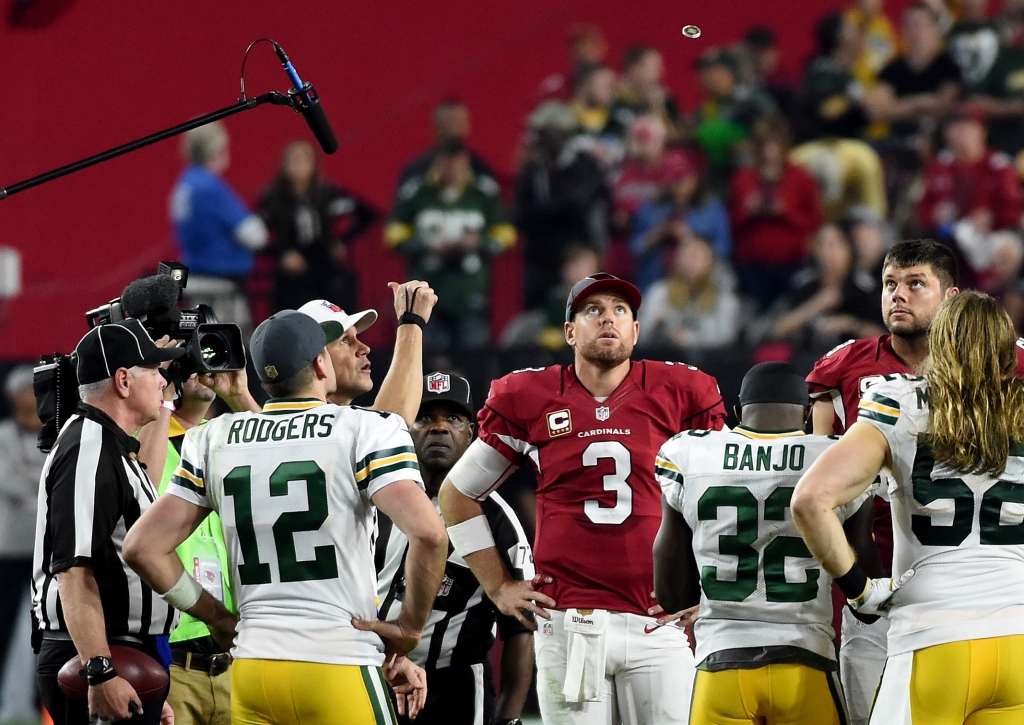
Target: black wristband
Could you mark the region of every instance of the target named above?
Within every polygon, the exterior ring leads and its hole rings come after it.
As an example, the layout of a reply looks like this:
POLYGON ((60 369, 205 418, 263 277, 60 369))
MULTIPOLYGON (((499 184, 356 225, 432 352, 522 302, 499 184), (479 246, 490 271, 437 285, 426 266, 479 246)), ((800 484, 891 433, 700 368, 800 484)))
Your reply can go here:
POLYGON ((523 725, 521 718, 502 718, 494 717, 489 721, 489 725, 523 725))
POLYGON ((119 676, 113 666, 112 662, 109 658, 98 656, 90 659, 80 673, 86 680, 89 687, 102 684, 119 676))
POLYGON ((399 317, 398 324, 400 326, 406 324, 414 324, 418 326, 423 330, 427 324, 423 317, 410 311, 406 311, 399 317))
POLYGON ((833 580, 839 587, 848 600, 858 599, 864 592, 868 583, 868 578, 856 561, 849 571, 845 574, 833 580))

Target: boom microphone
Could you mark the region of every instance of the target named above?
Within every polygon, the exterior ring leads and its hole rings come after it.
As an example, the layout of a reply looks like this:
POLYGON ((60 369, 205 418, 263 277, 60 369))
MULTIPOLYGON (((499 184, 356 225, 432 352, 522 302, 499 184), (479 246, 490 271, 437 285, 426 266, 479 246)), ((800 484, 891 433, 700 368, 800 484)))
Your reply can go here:
POLYGON ((133 281, 123 291, 121 298, 121 308, 126 317, 142 319, 163 313, 175 307, 178 301, 179 293, 178 285, 173 278, 166 275, 154 275, 133 281))
POLYGON ((281 46, 275 42, 274 49, 285 71, 293 84, 293 88, 289 94, 293 99, 297 109, 304 117, 312 132, 325 154, 334 154, 340 146, 320 104, 320 99, 311 83, 303 83, 291 63, 288 57, 281 46))

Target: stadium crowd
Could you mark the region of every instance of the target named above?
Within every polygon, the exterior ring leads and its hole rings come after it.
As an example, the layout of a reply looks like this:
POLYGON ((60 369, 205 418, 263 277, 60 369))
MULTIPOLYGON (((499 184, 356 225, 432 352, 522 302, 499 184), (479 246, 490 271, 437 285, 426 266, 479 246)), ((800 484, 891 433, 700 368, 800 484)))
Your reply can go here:
POLYGON ((986 0, 966 0, 950 9, 940 0, 919 1, 892 19, 881 0, 858 0, 847 9, 815 20, 816 51, 799 77, 789 75, 773 31, 752 26, 732 45, 708 49, 695 64, 701 95, 692 112, 684 112, 668 88, 659 49, 638 43, 613 60, 600 28, 582 23, 569 29, 570 68, 544 79, 519 140, 513 177, 502 177, 472 148, 470 109, 458 99, 444 100, 433 112, 436 143, 401 169, 390 210, 382 210, 324 178, 313 146, 296 141, 283 150, 279 175, 250 209, 218 177, 229 161, 226 133, 215 126, 195 131, 186 147, 187 169, 176 188, 171 207, 182 257, 199 277, 192 296, 227 291, 250 330, 245 293, 258 322, 277 309, 294 308, 311 297, 330 299, 349 311, 358 305, 358 274, 351 262, 352 243, 376 245, 383 220, 383 244, 406 261, 410 279, 425 279, 441 298, 425 342, 429 361, 468 372, 476 394, 485 394, 489 380, 510 368, 567 360, 559 309, 569 285, 592 270, 604 270, 635 282, 648 297, 639 345, 649 357, 684 359, 718 371, 731 391, 751 361, 790 359, 801 369, 844 339, 878 334, 882 327, 877 305, 881 257, 897 238, 930 237, 950 246, 960 260, 964 283, 999 298, 1019 329, 1024 323, 1021 175, 1024 144, 1024 8, 1009 0, 991 17, 986 0), (501 330, 491 324, 490 269, 504 255, 522 256, 524 311, 501 330))

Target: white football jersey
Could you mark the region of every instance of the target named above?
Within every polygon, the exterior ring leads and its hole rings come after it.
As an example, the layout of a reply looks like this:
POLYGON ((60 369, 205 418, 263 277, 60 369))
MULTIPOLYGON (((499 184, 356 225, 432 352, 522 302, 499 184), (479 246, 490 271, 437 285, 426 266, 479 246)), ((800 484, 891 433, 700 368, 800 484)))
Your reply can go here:
POLYGON ((912 568, 916 575, 894 595, 889 634, 889 656, 948 642, 1024 633, 1024 445, 1012 449, 1004 473, 997 479, 990 476, 959 472, 934 459, 930 450, 917 438, 928 431, 930 423, 926 380, 922 377, 895 375, 868 389, 860 403, 858 420, 874 425, 886 437, 893 461, 890 494, 894 531, 894 577, 912 568))
MULTIPOLYGON (((739 426, 731 431, 685 431, 665 443, 654 464, 666 502, 683 515, 693 533, 692 544, 702 586, 699 616, 694 626, 697 663, 722 650, 758 647, 795 646, 834 662, 831 591, 831 581, 809 552, 793 522, 788 506, 798 481, 819 455, 838 439, 834 437, 804 435, 802 431, 764 433, 739 426)), ((837 511, 843 521, 866 500, 866 495, 837 511)))
POLYGON ((218 417, 186 433, 179 466, 167 490, 174 495, 220 513, 227 548, 232 589, 240 615, 234 657, 301 661, 332 664, 379 665, 383 662, 382 642, 376 634, 355 630, 351 618, 376 619, 376 580, 373 557, 376 517, 371 497, 385 486, 401 479, 422 482, 410 433, 400 416, 313 400, 280 400, 268 402, 261 413, 240 413, 218 417))

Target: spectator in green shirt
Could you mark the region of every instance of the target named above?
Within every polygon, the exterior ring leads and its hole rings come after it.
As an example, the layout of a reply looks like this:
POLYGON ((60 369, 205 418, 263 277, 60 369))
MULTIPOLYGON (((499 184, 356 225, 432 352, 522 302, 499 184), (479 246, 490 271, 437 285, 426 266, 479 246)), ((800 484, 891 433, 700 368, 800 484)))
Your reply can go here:
POLYGON ((497 184, 490 177, 477 177, 471 172, 469 152, 460 139, 449 139, 438 146, 435 160, 427 175, 408 180, 399 190, 385 234, 385 242, 408 260, 410 277, 425 280, 439 297, 431 323, 424 332, 424 347, 432 351, 446 350, 467 351, 482 349, 490 343, 489 306, 489 260, 514 246, 516 230, 508 221, 497 184))
POLYGON ((970 99, 987 117, 989 142, 992 147, 1015 158, 1024 148, 1024 47, 1017 45, 1003 48, 987 76, 970 99))

